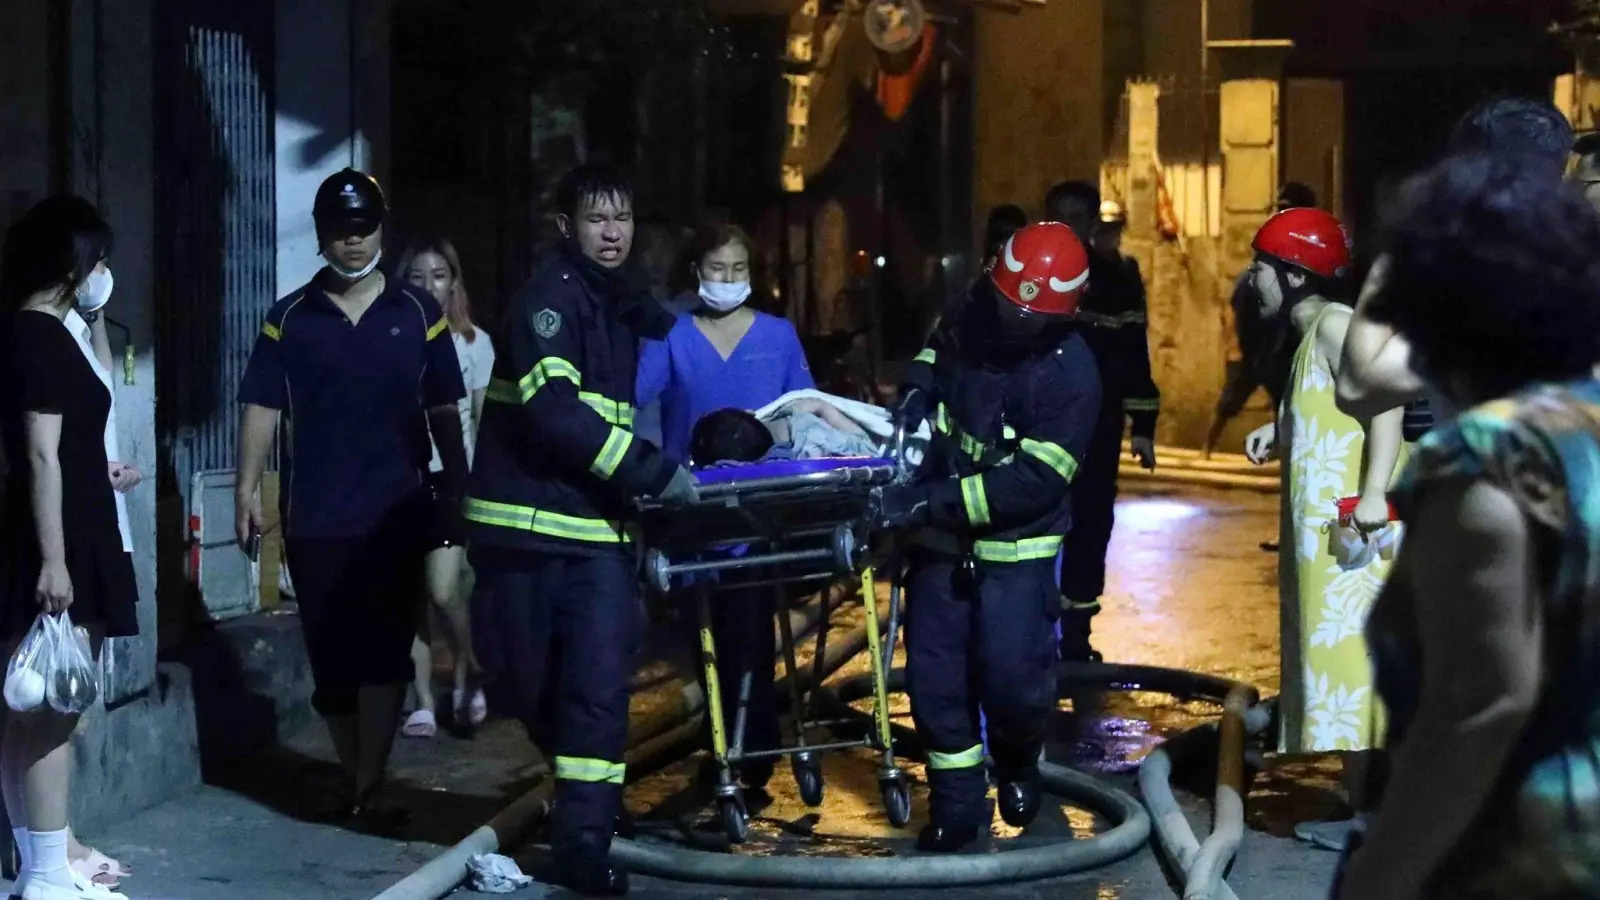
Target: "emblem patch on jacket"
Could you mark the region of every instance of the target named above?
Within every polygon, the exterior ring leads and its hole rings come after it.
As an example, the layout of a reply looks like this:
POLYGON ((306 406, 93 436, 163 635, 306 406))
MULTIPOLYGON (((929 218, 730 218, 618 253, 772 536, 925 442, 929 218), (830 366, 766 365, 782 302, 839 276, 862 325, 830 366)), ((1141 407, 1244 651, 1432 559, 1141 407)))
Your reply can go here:
POLYGON ((538 312, 534 318, 534 327, 537 334, 547 340, 552 339, 560 330, 562 323, 561 315, 552 309, 546 308, 538 312))

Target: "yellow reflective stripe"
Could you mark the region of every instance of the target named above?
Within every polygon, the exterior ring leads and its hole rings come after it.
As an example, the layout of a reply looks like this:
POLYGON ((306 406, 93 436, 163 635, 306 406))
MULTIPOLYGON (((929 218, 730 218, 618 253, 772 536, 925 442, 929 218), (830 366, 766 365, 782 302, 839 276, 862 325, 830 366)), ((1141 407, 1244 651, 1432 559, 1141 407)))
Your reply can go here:
POLYGON ((1057 535, 1025 539, 1015 542, 993 541, 981 541, 975 542, 973 551, 975 556, 982 561, 997 563, 1015 563, 1042 560, 1052 560, 1057 556, 1063 542, 1063 536, 1057 535))
POLYGON ((577 517, 511 504, 468 498, 463 515, 467 520, 482 524, 530 532, 553 537, 583 542, 619 544, 627 542, 628 538, 621 524, 605 520, 577 517))
POLYGON ((1061 598, 1061 607, 1064 612, 1098 612, 1101 608, 1101 604, 1098 598, 1090 602, 1078 602, 1064 596, 1061 598))
POLYGON ((1149 399, 1130 399, 1123 400, 1123 409, 1127 412, 1138 412, 1159 411, 1160 405, 1159 398, 1149 399))
POLYGON ((608 424, 630 428, 634 425, 635 409, 630 404, 617 402, 597 393, 580 391, 579 399, 599 413, 608 424))
POLYGON ((970 525, 978 527, 988 525, 990 521, 990 513, 981 474, 961 479, 960 484, 964 508, 970 525))
POLYGON ((1024 453, 1042 461, 1068 482, 1072 482, 1078 468, 1078 462, 1066 451, 1056 443, 1029 439, 1024 439, 1021 443, 1021 448, 1024 453))
POLYGON ((274 340, 281 340, 281 329, 270 322, 264 322, 262 328, 262 334, 268 338, 274 340))
POLYGON ((1008 425, 1002 425, 1002 438, 1007 441, 1016 439, 1017 435, 1014 429, 1008 425))
POLYGON ((426 334, 426 341, 432 341, 447 330, 448 326, 448 320, 442 316, 433 326, 429 328, 426 334))
POLYGON ((984 760, 983 746, 979 744, 958 753, 944 753, 932 751, 928 751, 928 768, 932 770, 950 770, 972 768, 982 765, 984 760))
POLYGON ((555 760, 555 777, 562 780, 594 783, 623 784, 625 779, 625 764, 597 759, 557 756, 555 760))
POLYGON ((554 357, 549 357, 540 360, 530 371, 519 380, 517 387, 522 402, 526 403, 548 382, 557 378, 563 378, 570 381, 576 386, 581 386, 582 378, 580 371, 572 364, 566 360, 554 357))
POLYGON ((937 357, 937 352, 930 348, 925 348, 916 355, 913 360, 914 363, 923 363, 931 365, 936 363, 937 357))
POLYGON ((605 443, 590 467, 595 474, 605 479, 610 479, 622 462, 633 439, 633 433, 614 425, 605 443))
POLYGON ((950 419, 947 407, 942 403, 936 408, 935 423, 935 429, 941 433, 949 434, 951 430, 951 426, 950 419))

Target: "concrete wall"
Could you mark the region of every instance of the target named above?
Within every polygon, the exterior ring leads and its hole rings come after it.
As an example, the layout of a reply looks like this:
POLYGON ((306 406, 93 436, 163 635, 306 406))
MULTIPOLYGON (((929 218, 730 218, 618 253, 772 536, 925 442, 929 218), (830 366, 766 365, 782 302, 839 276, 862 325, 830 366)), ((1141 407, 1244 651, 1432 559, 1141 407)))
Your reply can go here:
POLYGON ((310 212, 316 189, 327 175, 347 166, 370 172, 383 184, 387 184, 390 117, 389 34, 390 0, 278 0, 276 7, 276 114, 277 278, 280 297, 306 282, 321 266, 310 212))
POLYGON ((49 37, 47 0, 29 0, 7 4, 4 29, 0 29, 0 161, 0 212, 6 225, 48 193, 52 173, 50 97, 51 74, 48 55, 49 37))
POLYGON ((1047 187, 1066 178, 1096 182, 1104 147, 1104 105, 1102 51, 1103 0, 1075 0, 1011 10, 979 6, 976 15, 976 52, 974 129, 973 234, 981 234, 988 210, 998 204, 1015 203, 1038 215, 1047 187))

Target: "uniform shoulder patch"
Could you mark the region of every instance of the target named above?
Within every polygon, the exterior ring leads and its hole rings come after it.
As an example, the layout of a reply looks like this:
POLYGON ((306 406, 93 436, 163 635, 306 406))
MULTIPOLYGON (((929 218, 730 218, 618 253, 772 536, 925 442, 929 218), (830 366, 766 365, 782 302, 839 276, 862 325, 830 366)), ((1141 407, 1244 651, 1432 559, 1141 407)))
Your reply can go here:
POLYGON ((562 324, 562 318, 560 313, 547 307, 534 314, 534 330, 542 338, 548 340, 554 337, 560 331, 562 324))

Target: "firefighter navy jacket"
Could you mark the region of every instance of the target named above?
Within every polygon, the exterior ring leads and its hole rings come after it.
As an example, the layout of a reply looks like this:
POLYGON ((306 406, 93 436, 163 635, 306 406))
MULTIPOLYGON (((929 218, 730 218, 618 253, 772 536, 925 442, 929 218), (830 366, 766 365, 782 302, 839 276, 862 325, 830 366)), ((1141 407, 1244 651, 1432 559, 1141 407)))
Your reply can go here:
POLYGON ((633 435, 635 374, 640 337, 661 338, 672 325, 672 317, 650 298, 631 294, 620 276, 586 259, 570 243, 514 296, 494 340, 497 359, 487 395, 464 515, 472 524, 472 540, 489 546, 580 555, 627 552, 631 540, 624 525, 636 497, 660 494, 676 470, 654 446, 633 435))
POLYGON ((1098 254, 1091 254, 1090 280, 1078 319, 1084 326, 1083 335, 1094 355, 1102 380, 1106 416, 1127 415, 1131 421, 1133 437, 1154 437, 1161 396, 1151 375, 1145 287, 1137 262, 1127 257, 1106 258, 1098 254))
POLYGON ((937 552, 968 553, 990 563, 1054 561, 1070 520, 1070 485, 1088 448, 1101 404, 1101 383, 1092 354, 1076 327, 1051 350, 1002 361, 979 348, 963 348, 952 324, 941 325, 905 374, 903 391, 918 387, 931 395, 934 433, 920 472, 930 491, 931 535, 926 545, 937 552))

